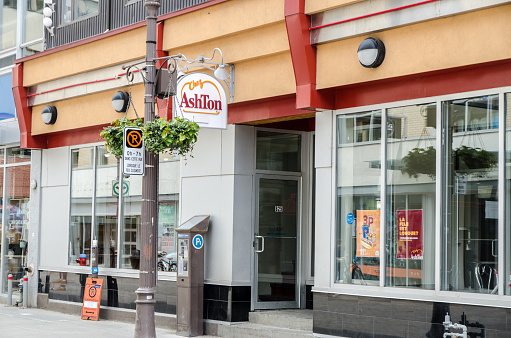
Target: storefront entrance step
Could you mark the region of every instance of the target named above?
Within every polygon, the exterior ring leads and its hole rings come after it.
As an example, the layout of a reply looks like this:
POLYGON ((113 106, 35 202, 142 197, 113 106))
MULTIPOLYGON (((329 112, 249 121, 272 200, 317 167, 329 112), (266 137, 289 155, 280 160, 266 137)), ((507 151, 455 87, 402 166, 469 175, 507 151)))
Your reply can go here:
POLYGON ((249 315, 249 322, 251 323, 277 327, 297 330, 312 331, 313 325, 313 311, 305 309, 294 309, 290 310, 270 310, 250 312, 249 315))
POLYGON ((231 338, 240 338, 238 337, 249 338, 275 337, 284 338, 290 338, 313 337, 312 331, 298 330, 265 325, 246 322, 242 322, 238 323, 226 323, 226 325, 218 324, 216 335, 220 337, 231 338))

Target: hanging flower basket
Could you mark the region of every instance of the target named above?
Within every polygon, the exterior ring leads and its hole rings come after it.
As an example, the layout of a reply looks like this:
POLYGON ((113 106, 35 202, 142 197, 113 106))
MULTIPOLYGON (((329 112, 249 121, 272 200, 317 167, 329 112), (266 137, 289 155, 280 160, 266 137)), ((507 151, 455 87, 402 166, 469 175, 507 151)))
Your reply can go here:
POLYGON ((157 118, 153 121, 143 123, 143 119, 129 120, 126 116, 118 120, 113 121, 111 125, 104 128, 100 135, 105 140, 107 150, 119 159, 122 157, 123 149, 123 131, 125 127, 133 126, 143 129, 143 137, 145 149, 155 154, 166 152, 175 152, 183 156, 191 152, 198 136, 199 127, 196 123, 186 119, 178 118, 168 121, 164 118, 157 118))
POLYGON ((105 140, 106 146, 107 151, 114 155, 118 159, 122 158, 123 148, 123 131, 125 127, 133 126, 136 127, 141 127, 143 123, 143 119, 138 119, 131 121, 125 115, 123 118, 113 121, 110 126, 106 127, 100 132, 100 136, 105 140))
POLYGON ((157 118, 153 121, 147 122, 143 127, 143 137, 146 149, 156 154, 164 152, 176 152, 180 155, 184 156, 192 151, 193 147, 197 140, 199 129, 198 124, 189 120, 180 118, 176 118, 168 121, 163 118, 157 118))
MULTIPOLYGON (((475 174, 479 176, 483 175, 489 170, 497 166, 498 160, 496 156, 487 150, 464 146, 454 149, 452 154, 454 169, 455 173, 460 173, 475 174)), ((402 158, 403 167, 400 169, 402 173, 414 178, 417 180, 420 174, 427 175, 430 179, 435 179, 436 173, 436 151, 434 147, 430 146, 426 148, 415 148, 409 151, 407 155, 402 158)))

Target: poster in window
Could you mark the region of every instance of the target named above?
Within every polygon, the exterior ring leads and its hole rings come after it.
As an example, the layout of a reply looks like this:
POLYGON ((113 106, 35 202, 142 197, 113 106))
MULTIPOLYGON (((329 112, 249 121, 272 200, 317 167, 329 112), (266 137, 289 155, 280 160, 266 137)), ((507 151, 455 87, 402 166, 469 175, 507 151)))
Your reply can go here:
POLYGON ((356 238, 357 242, 357 257, 380 257, 380 210, 357 210, 357 234, 356 238))
POLYGON ((397 238, 398 242, 396 258, 399 259, 404 259, 423 260, 423 210, 398 210, 396 211, 398 234, 397 238))

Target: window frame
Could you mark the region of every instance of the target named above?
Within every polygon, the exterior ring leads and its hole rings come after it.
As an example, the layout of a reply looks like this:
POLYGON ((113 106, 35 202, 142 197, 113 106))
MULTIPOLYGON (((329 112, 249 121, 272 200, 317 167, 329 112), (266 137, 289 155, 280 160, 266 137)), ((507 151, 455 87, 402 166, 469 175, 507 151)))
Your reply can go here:
MULTIPOLYGON (((442 104, 445 101, 489 95, 498 95, 499 112, 498 117, 499 124, 498 129, 499 146, 498 161, 498 218, 498 269, 504 271, 510 262, 505 260, 506 247, 505 238, 510 234, 506 233, 506 202, 505 198, 506 180, 505 174, 506 156, 506 146, 511 148, 511 145, 506 144, 506 105, 511 103, 506 101, 506 94, 511 94, 511 86, 427 97, 333 110, 331 115, 332 155, 332 168, 331 177, 333 184, 331 195, 331 222, 330 263, 330 291, 346 294, 364 296, 381 296, 383 291, 386 297, 415 300, 438 301, 457 303, 511 307, 510 297, 504 293, 509 291, 506 286, 508 270, 500 274, 498 283, 499 289, 496 295, 471 292, 449 291, 441 290, 442 266, 442 260, 445 259, 443 231, 447 221, 442 189, 445 185, 445 165, 441 132, 444 127, 442 104), (429 104, 436 104, 437 112, 436 120, 437 128, 440 132, 436 139, 436 166, 437 178, 436 182, 435 223, 435 260, 434 275, 435 285, 434 290, 420 289, 412 289, 399 287, 385 286, 385 278, 380 278, 380 286, 343 284, 335 282, 336 265, 335 260, 335 245, 337 237, 337 217, 338 211, 336 207, 337 189, 338 154, 336 150, 340 146, 337 122, 340 115, 354 114, 377 110, 382 110, 382 125, 386 125, 389 109, 413 105, 429 104)), ((381 174, 381 182, 382 186, 380 197, 382 205, 387 206, 387 144, 388 138, 382 129, 381 174)), ((386 243, 385 233, 386 207, 381 209, 380 218, 381 224, 385 224, 380 230, 381 247, 385 247, 386 243)), ((386 258, 384 254, 380 258, 380 271, 386 271, 386 258)), ((507 217, 511 217, 511 212, 507 217)))

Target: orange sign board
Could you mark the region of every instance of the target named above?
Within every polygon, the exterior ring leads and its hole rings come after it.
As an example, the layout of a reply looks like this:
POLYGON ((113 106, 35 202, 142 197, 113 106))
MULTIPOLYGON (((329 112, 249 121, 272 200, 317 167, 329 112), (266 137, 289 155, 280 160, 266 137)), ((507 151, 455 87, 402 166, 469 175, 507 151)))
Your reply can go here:
POLYGON ((357 250, 356 257, 380 257, 380 210, 357 210, 357 232, 356 236, 357 242, 357 250))
POLYGON ((82 311, 81 318, 86 320, 90 319, 91 320, 98 321, 99 317, 100 304, 103 286, 103 279, 95 278, 87 278, 84 293, 82 311))

